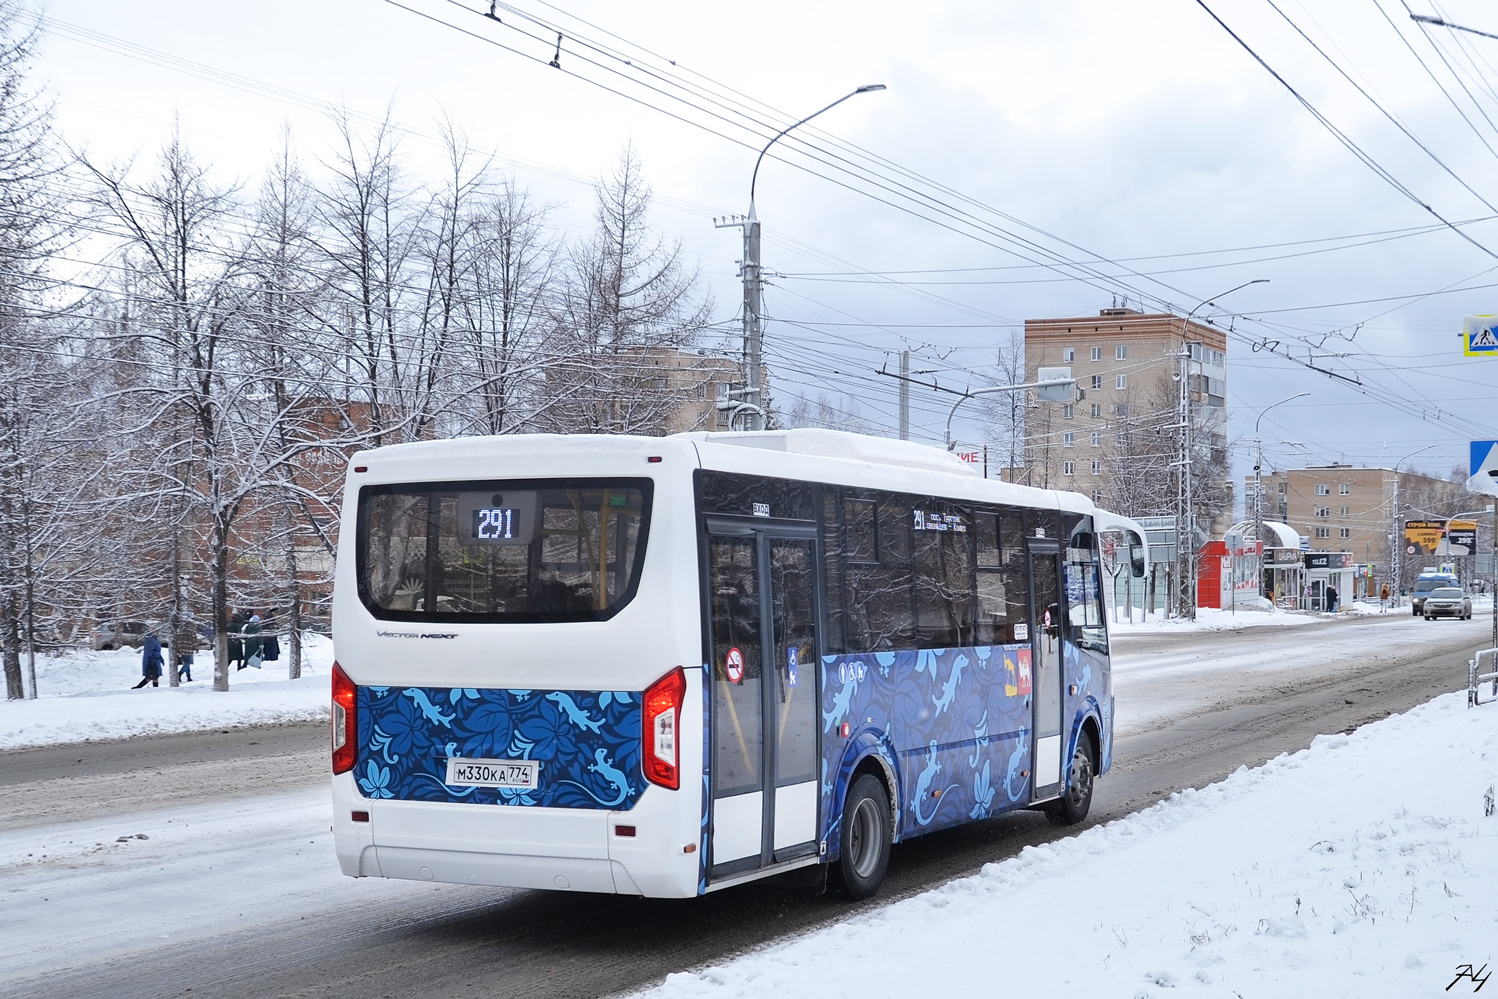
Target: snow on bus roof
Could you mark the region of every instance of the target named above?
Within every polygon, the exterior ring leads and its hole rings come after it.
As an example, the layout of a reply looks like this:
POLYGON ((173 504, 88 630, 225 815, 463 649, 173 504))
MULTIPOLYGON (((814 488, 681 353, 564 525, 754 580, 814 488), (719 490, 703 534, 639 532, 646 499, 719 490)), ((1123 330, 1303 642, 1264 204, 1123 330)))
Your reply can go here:
POLYGON ((1090 499, 1078 493, 1037 488, 983 478, 972 465, 938 448, 900 440, 840 431, 807 428, 756 432, 713 433, 693 432, 674 436, 697 441, 704 463, 733 465, 731 470, 770 475, 785 475, 785 468, 802 467, 801 476, 844 484, 893 488, 908 492, 935 492, 952 497, 1065 510, 1089 515, 1097 509, 1090 499), (954 476, 936 489, 932 474, 954 476), (762 462, 752 459, 755 452, 769 452, 762 462))
POLYGON ((971 464, 946 451, 913 442, 827 429, 801 428, 769 431, 720 433, 699 432, 676 435, 706 442, 825 457, 841 458, 976 477, 980 474, 971 464))
MULTIPOLYGON (((956 497, 1059 509, 1084 514, 1103 513, 1087 496, 1076 492, 1038 488, 985 478, 970 464, 939 448, 895 439, 813 427, 753 432, 688 432, 667 437, 593 434, 524 434, 467 437, 389 445, 354 454, 350 464, 399 460, 461 459, 495 453, 538 452, 551 455, 611 452, 648 452, 681 445, 694 445, 700 458, 717 453, 713 464, 724 463, 759 474, 784 475, 786 466, 801 465, 808 478, 837 479, 845 484, 874 485, 869 474, 879 468, 902 472, 908 492, 930 492, 932 474, 951 476, 940 491, 956 497), (752 459, 756 451, 767 459, 762 463, 752 459), (818 462, 808 471, 807 461, 818 462), (788 460, 770 456, 785 455, 788 460)), ((874 473, 891 488, 887 474, 874 473)), ((1109 514, 1106 520, 1125 520, 1109 514)))

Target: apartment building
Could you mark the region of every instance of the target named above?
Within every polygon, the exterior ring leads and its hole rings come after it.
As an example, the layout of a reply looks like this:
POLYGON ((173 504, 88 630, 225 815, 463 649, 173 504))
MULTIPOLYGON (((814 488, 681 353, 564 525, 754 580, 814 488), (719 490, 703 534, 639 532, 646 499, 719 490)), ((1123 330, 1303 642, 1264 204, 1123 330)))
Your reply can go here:
POLYGON ((1039 367, 1070 366, 1084 397, 1072 404, 1040 404, 1027 411, 1025 421, 1025 466, 1007 473, 1005 478, 1038 486, 1078 491, 1109 507, 1138 517, 1175 513, 1178 462, 1181 456, 1183 413, 1189 406, 1193 436, 1193 484, 1200 527, 1219 535, 1232 517, 1232 484, 1227 478, 1226 433, 1226 337, 1222 330, 1171 314, 1148 314, 1116 306, 1087 317, 1026 320, 1024 332, 1026 381, 1036 380, 1039 367))
MULTIPOLYGON (((1347 464, 1332 464, 1268 473, 1263 476, 1262 518, 1286 523, 1309 539, 1312 551, 1349 552, 1358 564, 1373 566, 1376 580, 1390 580, 1393 555, 1391 533, 1402 543, 1404 520, 1442 518, 1471 508, 1474 498, 1465 492, 1462 484, 1413 472, 1376 468, 1355 468, 1347 464), (1395 516, 1396 489, 1403 515, 1395 516)), ((1255 483, 1252 475, 1245 477, 1246 519, 1255 520, 1255 483)), ((1407 578, 1422 566, 1420 555, 1403 558, 1407 578)))

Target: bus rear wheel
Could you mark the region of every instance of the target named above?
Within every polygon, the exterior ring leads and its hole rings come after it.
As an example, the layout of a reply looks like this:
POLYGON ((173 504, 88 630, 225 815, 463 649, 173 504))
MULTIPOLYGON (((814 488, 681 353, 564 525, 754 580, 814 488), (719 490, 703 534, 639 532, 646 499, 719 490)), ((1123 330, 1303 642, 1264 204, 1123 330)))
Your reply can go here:
POLYGON ((1093 793, 1097 769, 1094 751, 1090 737, 1084 732, 1078 738, 1070 768, 1067 785, 1063 796, 1046 810, 1047 818, 1055 825, 1072 825, 1082 822, 1088 814, 1093 793))
POLYGON ((840 857, 837 868, 843 891, 854 900, 867 899, 876 893, 886 873, 892 841, 889 801, 882 783, 873 775, 865 773, 855 779, 845 799, 841 825, 840 857))

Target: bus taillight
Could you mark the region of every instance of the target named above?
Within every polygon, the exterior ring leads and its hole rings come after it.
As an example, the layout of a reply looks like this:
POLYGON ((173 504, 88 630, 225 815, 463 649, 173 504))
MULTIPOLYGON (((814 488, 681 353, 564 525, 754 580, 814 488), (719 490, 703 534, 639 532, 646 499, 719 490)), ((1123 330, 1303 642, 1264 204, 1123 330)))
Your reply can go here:
POLYGON ((643 695, 642 753, 643 767, 646 778, 653 783, 674 790, 679 788, 679 770, 678 733, 680 713, 686 689, 685 673, 678 667, 650 686, 643 695))
POLYGON ((356 686, 335 661, 332 674, 332 708, 331 712, 332 732, 332 772, 336 775, 352 770, 356 760, 356 686))

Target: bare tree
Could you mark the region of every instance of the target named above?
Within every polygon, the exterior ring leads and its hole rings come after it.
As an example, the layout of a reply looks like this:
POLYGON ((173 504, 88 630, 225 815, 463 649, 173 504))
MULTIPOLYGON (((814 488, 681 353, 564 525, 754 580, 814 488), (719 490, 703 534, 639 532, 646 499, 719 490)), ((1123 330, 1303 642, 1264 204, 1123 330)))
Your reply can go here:
POLYGON ((472 292, 465 300, 463 339, 471 390, 464 396, 471 401, 464 427, 495 435, 510 432, 525 425, 532 414, 527 402, 533 388, 536 363, 545 344, 559 243, 547 229, 548 209, 534 205, 512 177, 503 179, 487 199, 473 228, 472 292))
POLYGON ((661 353, 690 347, 708 324, 710 301, 698 288, 698 272, 684 265, 679 242, 669 243, 651 228, 648 221, 651 193, 633 146, 626 146, 610 176, 596 186, 595 232, 591 241, 573 248, 553 319, 552 350, 558 357, 546 373, 543 418, 548 429, 594 433, 663 433, 676 398, 661 353))
POLYGON ((310 594, 324 592, 331 583, 334 543, 327 526, 336 516, 344 452, 362 437, 350 408, 341 362, 342 339, 318 319, 325 288, 316 265, 312 233, 315 194, 296 157, 288 132, 264 181, 255 207, 256 227, 250 259, 254 272, 254 307, 245 317, 254 337, 249 359, 264 379, 264 390, 245 400, 271 431, 261 451, 264 485, 250 507, 258 516, 255 532, 244 541, 256 548, 269 592, 263 596, 280 609, 277 620, 288 628, 287 668, 290 679, 301 676, 304 609, 310 594))
POLYGON ((403 274, 414 245, 420 213, 412 214, 412 196, 402 186, 393 127, 389 116, 370 132, 360 132, 346 111, 333 115, 340 142, 330 161, 322 164, 329 176, 318 191, 314 240, 329 271, 326 325, 343 329, 350 366, 349 376, 363 391, 371 443, 382 444, 392 427, 403 424, 401 385, 407 376, 408 354, 404 328, 407 305, 403 274))
POLYGON ((134 430, 165 429, 160 461, 142 474, 164 485, 166 526, 171 530, 169 632, 180 635, 190 620, 183 586, 194 556, 195 514, 207 522, 204 541, 212 587, 212 616, 217 640, 214 689, 228 690, 227 623, 234 527, 255 472, 239 436, 240 403, 251 389, 243 361, 246 259, 229 222, 237 205, 233 189, 216 186, 175 132, 160 154, 156 174, 138 184, 128 168, 105 169, 84 161, 97 182, 94 204, 125 229, 126 261, 136 269, 142 290, 150 293, 137 304, 151 321, 137 324, 134 332, 168 367, 138 385, 136 390, 155 403, 147 424, 134 430))
POLYGON ((841 405, 835 403, 827 393, 819 393, 814 401, 798 395, 790 410, 784 417, 784 425, 793 428, 817 428, 841 430, 869 434, 874 433, 874 429, 863 415, 861 410, 853 400, 844 400, 841 405))
POLYGON ((1171 515, 1176 501, 1173 466, 1178 457, 1178 435, 1174 391, 1155 383, 1145 388, 1130 388, 1110 417, 1110 431, 1114 436, 1114 448, 1104 467, 1103 494, 1109 508, 1134 517, 1171 515))
POLYGON ((24 697, 19 651, 24 640, 31 664, 31 693, 35 696, 35 608, 38 480, 37 472, 48 437, 39 430, 57 399, 52 332, 38 314, 49 243, 57 237, 49 182, 55 169, 50 130, 51 105, 29 85, 28 76, 40 39, 18 0, 0 0, 0 385, 5 386, 0 396, 0 645, 8 699, 24 697))
MULTIPOLYGON (((1012 392, 980 397, 984 419, 985 436, 995 454, 1002 455, 1005 467, 1016 470, 1024 467, 1026 400, 1025 393, 1012 392)), ((1023 331, 1015 328, 996 354, 993 369, 994 385, 1015 385, 1024 383, 1026 372, 1023 331)))

